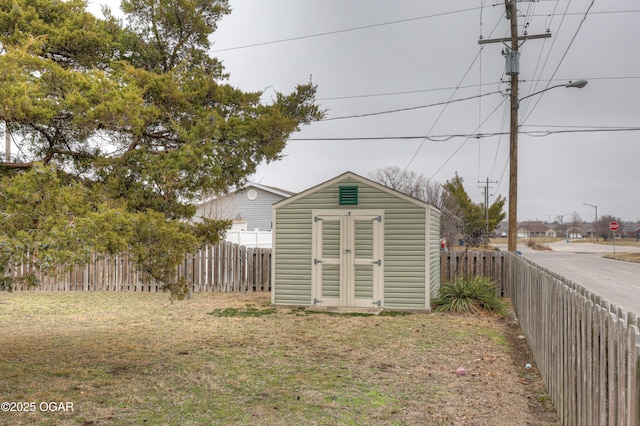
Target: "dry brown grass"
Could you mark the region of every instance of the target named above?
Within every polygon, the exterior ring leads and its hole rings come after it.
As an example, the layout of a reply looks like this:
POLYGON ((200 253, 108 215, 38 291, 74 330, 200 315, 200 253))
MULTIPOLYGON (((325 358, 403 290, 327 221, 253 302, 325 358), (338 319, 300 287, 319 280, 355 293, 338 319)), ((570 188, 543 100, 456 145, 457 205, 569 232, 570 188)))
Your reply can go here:
MULTIPOLYGON (((615 246, 621 246, 640 247, 640 242, 632 238, 621 238, 617 237, 615 241, 615 246)), ((593 237, 589 238, 586 238, 574 240, 571 240, 572 243, 596 243, 596 239, 593 237)), ((613 246, 613 240, 610 238, 606 240, 599 238, 597 244, 607 245, 609 246, 613 246)))
POLYGON ((607 258, 626 261, 631 262, 640 263, 640 253, 626 252, 622 253, 608 254, 603 257, 607 258))
POLYGON ((525 343, 513 337, 521 332, 510 321, 491 316, 432 315, 416 314, 397 316, 332 316, 325 314, 311 314, 297 308, 268 308, 269 294, 195 294, 191 300, 171 304, 163 294, 84 292, 68 293, 0 293, 0 369, 2 401, 27 402, 73 402, 73 412, 0 412, 0 424, 104 425, 159 424, 173 425, 210 424, 284 425, 299 424, 469 424, 478 425, 557 424, 535 369, 525 370, 525 362, 532 362, 525 343), (238 308, 239 316, 213 316, 229 308, 238 308), (243 316, 248 307, 265 315, 243 316), (467 369, 463 377, 452 373, 461 366, 467 369))

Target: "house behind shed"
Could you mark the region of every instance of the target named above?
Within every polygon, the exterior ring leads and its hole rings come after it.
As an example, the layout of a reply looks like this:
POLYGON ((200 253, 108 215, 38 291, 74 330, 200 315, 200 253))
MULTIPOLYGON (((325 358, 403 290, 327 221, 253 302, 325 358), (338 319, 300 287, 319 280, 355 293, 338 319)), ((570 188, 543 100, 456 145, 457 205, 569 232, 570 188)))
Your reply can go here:
POLYGON ((431 298, 436 295, 440 282, 440 211, 434 206, 398 192, 353 173, 348 172, 273 205, 273 234, 272 303, 283 305, 362 307, 380 307, 398 309, 430 309, 431 298))
POLYGON ((272 229, 272 205, 293 195, 293 193, 282 189, 263 185, 251 181, 242 187, 233 189, 227 194, 209 197, 198 205, 195 217, 196 222, 202 218, 217 219, 225 219, 234 220, 233 229, 268 231, 272 229))

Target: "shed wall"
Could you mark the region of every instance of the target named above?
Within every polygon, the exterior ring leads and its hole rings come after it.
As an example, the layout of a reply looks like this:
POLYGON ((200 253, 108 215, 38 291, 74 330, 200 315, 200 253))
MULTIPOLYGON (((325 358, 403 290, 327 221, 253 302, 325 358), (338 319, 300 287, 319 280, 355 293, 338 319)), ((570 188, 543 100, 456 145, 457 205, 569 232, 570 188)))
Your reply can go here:
POLYGON ((432 299, 436 297, 439 289, 441 280, 440 273, 440 212, 434 208, 430 208, 427 213, 428 216, 429 232, 427 236, 429 256, 430 281, 430 298, 432 299))
POLYGON ((429 305, 429 281, 439 272, 425 271, 425 264, 433 265, 438 270, 440 264, 431 257, 433 247, 439 251, 439 235, 427 246, 427 238, 433 235, 433 227, 440 214, 436 209, 420 207, 408 201, 348 177, 275 209, 275 233, 274 302, 278 304, 311 304, 312 258, 312 209, 384 209, 384 307, 422 309, 429 305), (359 189, 359 201, 357 206, 338 206, 338 188, 342 185, 357 185, 359 189))

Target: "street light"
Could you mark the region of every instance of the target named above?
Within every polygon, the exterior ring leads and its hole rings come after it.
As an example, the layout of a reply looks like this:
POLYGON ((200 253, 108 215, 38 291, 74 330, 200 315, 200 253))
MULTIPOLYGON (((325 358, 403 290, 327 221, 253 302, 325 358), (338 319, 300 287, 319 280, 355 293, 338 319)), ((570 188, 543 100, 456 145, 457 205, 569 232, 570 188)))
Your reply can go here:
POLYGON ((575 81, 571 81, 568 83, 551 86, 545 89, 533 93, 523 97, 518 100, 518 103, 525 99, 534 96, 552 89, 560 87, 571 88, 584 88, 588 84, 587 80, 582 79, 575 81))
POLYGON ((587 205, 595 208, 595 225, 596 239, 596 243, 598 243, 598 218, 597 207, 598 206, 587 203, 582 203, 585 205, 587 205))
POLYGON ((560 219, 560 227, 561 231, 565 233, 565 237, 567 241, 567 243, 569 239, 568 234, 565 230, 563 226, 563 218, 566 216, 572 214, 570 213, 566 213, 568 214, 559 215, 560 219))
POLYGON ((518 99, 518 85, 517 72, 513 72, 511 76, 511 89, 510 100, 511 104, 510 131, 510 149, 509 196, 508 219, 508 250, 514 253, 517 249, 517 163, 518 157, 517 153, 518 137, 518 114, 519 104, 522 100, 558 87, 575 88, 583 88, 588 84, 587 80, 570 81, 569 83, 551 86, 547 88, 518 99))

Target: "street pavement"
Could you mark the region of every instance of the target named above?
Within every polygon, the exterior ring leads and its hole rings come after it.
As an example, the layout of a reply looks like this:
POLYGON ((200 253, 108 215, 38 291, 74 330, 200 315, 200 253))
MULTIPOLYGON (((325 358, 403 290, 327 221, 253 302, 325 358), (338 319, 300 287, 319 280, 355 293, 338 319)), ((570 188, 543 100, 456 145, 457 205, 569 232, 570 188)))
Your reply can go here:
MULTIPOLYGON (((609 254, 613 253, 614 249, 613 245, 598 244, 575 241, 566 242, 564 239, 563 241, 546 244, 552 251, 557 252, 582 253, 596 253, 609 254)), ((630 252, 640 252, 640 247, 632 246, 623 246, 615 245, 615 253, 630 252)))
MULTIPOLYGON (((522 256, 570 280, 620 307, 626 312, 633 312, 640 317, 640 263, 636 263, 604 258, 603 255, 613 253, 613 246, 600 244, 561 241, 547 244, 553 251, 539 251, 533 250, 523 245, 517 247, 522 256)), ((640 247, 616 246, 616 253, 623 252, 640 252, 640 247)))

